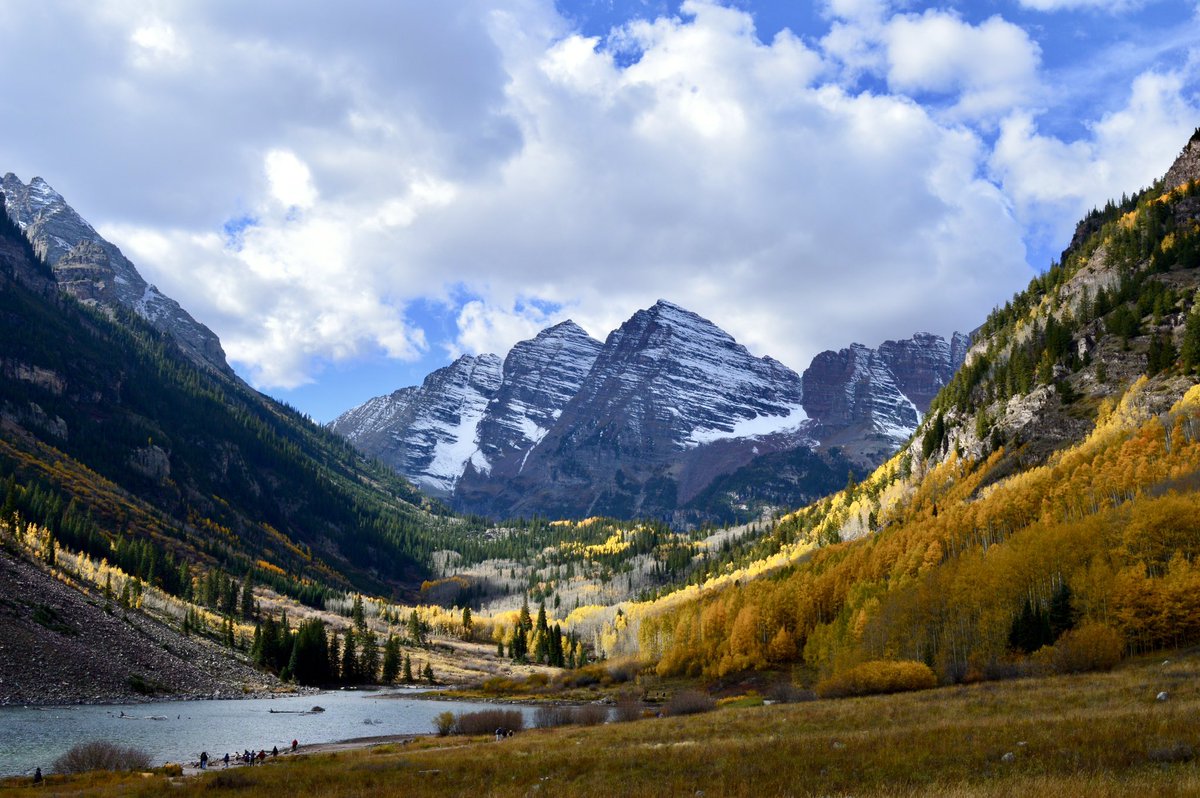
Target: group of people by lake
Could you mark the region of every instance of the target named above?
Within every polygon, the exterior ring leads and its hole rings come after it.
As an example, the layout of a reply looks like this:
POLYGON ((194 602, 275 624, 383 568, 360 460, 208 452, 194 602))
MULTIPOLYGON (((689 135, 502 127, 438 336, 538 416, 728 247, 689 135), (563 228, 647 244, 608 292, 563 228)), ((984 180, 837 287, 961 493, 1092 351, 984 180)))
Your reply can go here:
MULTIPOLYGON (((269 753, 264 749, 259 749, 257 753, 249 749, 244 749, 241 754, 236 754, 225 753, 224 757, 217 761, 222 761, 226 769, 231 763, 247 765, 262 764, 268 756, 275 757, 279 755, 279 747, 274 745, 269 753)), ((208 751, 202 751, 199 758, 199 766, 201 770, 206 770, 210 761, 208 751)), ((298 740, 293 739, 291 743, 291 752, 295 753, 298 748, 298 740)))

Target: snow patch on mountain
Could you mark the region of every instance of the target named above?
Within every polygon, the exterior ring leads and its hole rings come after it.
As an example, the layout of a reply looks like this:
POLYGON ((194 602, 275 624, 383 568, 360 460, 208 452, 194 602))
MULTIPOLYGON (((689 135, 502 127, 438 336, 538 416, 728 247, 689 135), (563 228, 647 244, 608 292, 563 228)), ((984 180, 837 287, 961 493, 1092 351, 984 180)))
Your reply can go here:
POLYGON ((777 433, 799 430, 809 419, 801 404, 795 404, 789 408, 787 412, 781 415, 765 415, 742 419, 734 422, 726 428, 700 428, 693 430, 685 441, 685 445, 697 446, 723 439, 754 439, 777 433))

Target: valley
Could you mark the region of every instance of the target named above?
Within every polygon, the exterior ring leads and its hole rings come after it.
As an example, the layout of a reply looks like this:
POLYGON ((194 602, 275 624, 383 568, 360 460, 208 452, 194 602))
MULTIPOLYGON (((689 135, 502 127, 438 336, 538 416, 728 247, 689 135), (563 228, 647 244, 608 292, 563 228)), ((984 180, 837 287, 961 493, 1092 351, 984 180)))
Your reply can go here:
MULTIPOLYGON (((621 785, 628 795, 817 793, 990 795, 1014 792, 1195 792, 1197 646, 1200 638, 1200 129, 1160 181, 1086 215, 1061 258, 993 311, 970 336, 924 334, 819 353, 801 375, 769 356, 757 357, 713 322, 665 299, 636 312, 600 342, 565 320, 499 354, 463 355, 415 385, 369 400, 326 426, 252 388, 228 366, 218 337, 155 288, 45 181, 4 177, 0 254, 0 702, 8 706, 276 696, 328 689, 422 684, 486 700, 615 707, 635 722, 554 731, 551 727, 588 712, 543 713, 546 728, 487 745, 462 724, 453 739, 303 759, 178 782, 167 770, 146 777, 144 792, 232 788, 270 793, 269 775, 302 792, 593 794, 621 785)), ((54 778, 64 793, 128 793, 124 775, 54 778)))

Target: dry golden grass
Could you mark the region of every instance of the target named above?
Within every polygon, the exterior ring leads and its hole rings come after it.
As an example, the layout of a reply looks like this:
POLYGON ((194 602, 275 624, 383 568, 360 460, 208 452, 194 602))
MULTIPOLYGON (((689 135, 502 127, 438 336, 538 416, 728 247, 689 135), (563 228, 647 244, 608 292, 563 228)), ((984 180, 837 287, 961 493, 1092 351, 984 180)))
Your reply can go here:
POLYGON ((648 796, 731 796, 838 795, 870 796, 1145 795, 1200 795, 1200 713, 1200 653, 1163 660, 1141 661, 1109 673, 992 683, 903 694, 748 708, 728 708, 701 715, 593 727, 530 731, 496 744, 487 738, 428 741, 423 751, 410 746, 382 746, 368 750, 291 758, 260 768, 215 773, 173 782, 161 777, 55 782, 53 792, 59 795, 185 795, 229 792, 238 796, 299 795, 358 796, 648 796), (1159 691, 1169 692, 1169 700, 1156 701, 1159 691))

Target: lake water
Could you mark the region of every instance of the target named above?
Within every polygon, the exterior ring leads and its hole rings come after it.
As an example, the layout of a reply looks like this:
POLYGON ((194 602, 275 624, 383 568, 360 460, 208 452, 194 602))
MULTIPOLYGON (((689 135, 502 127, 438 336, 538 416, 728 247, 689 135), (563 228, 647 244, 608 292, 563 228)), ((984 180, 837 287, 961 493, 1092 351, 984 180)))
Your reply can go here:
MULTIPOLYGON (((0 708, 0 776, 31 774, 36 766, 51 773, 54 760, 79 742, 100 739, 149 752, 153 764, 197 761, 201 751, 207 751, 212 760, 247 749, 271 751, 274 745, 284 752, 296 738, 302 745, 381 735, 426 734, 434 732, 433 717, 448 710, 457 713, 498 708, 490 704, 422 700, 404 692, 342 691, 318 694, 260 699, 187 701, 124 705, 0 708), (316 704, 326 709, 322 714, 291 714, 311 709, 316 704)), ((532 708, 504 706, 524 712, 527 728, 532 725, 532 708)))

